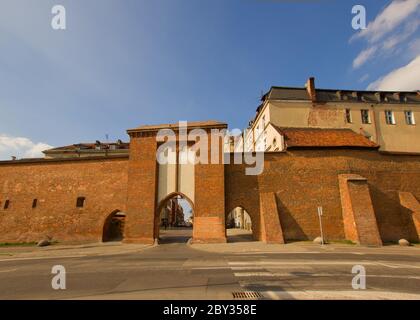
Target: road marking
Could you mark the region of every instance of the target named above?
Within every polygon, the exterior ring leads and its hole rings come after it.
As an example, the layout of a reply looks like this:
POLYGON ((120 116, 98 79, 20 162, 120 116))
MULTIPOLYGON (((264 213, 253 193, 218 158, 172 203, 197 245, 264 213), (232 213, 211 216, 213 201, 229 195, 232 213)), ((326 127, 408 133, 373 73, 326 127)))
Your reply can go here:
MULTIPOLYGON (((268 274, 274 277, 300 277, 298 278, 307 277, 353 277, 354 275, 350 273, 339 273, 341 274, 333 273, 295 273, 292 272, 288 273, 265 272, 267 275, 260 275, 263 276, 268 276, 268 274)), ((407 279, 411 279, 420 280, 420 276, 404 275, 371 275, 369 274, 365 276, 368 278, 392 278, 399 279, 397 278, 407 279)), ((259 276, 257 272, 254 273, 250 272, 248 273, 235 273, 234 272, 235 276, 240 276, 244 277, 248 276, 250 277, 255 276, 259 276)))
POLYGON ((244 272, 240 273, 234 273, 234 276, 237 277, 270 277, 274 276, 273 273, 269 272, 244 272))
POLYGON ((15 269, 1 270, 0 269, 0 273, 4 273, 11 272, 18 270, 16 267, 15 269))
MULTIPOLYGON (((216 269, 214 270, 221 269, 231 269, 230 267, 226 266, 215 266, 211 267, 193 267, 189 269, 195 270, 209 270, 216 269)), ((184 269, 188 269, 189 268, 186 268, 184 269)))
POLYGON ((304 299, 325 299, 329 300, 338 299, 367 300, 367 299, 376 300, 390 299, 395 300, 401 299, 406 300, 420 300, 420 295, 418 294, 395 292, 363 290, 329 290, 331 291, 323 290, 316 291, 314 290, 303 290, 301 291, 260 291, 261 294, 266 297, 275 300, 304 299))
POLYGON ((403 264, 378 262, 376 261, 314 261, 288 262, 286 261, 232 261, 227 263, 233 267, 244 266, 248 266, 249 268, 261 266, 269 267, 282 266, 298 266, 323 265, 350 265, 361 264, 367 266, 378 266, 378 265, 394 269, 398 268, 415 269, 420 269, 420 266, 403 264))
POLYGON ((315 254, 326 253, 324 252, 316 252, 298 251, 289 252, 273 251, 258 251, 252 252, 252 251, 250 252, 236 252, 231 254, 236 255, 252 255, 271 254, 315 254))
MULTIPOLYGON (((232 266, 229 268, 234 271, 246 270, 255 269, 266 269, 267 267, 267 266, 232 266)), ((281 265, 283 266, 268 266, 269 269, 290 269, 290 267, 286 265, 281 265)), ((312 270, 312 267, 308 266, 300 266, 299 270, 300 269, 308 269, 312 270)))
POLYGON ((391 268, 395 269, 398 268, 409 268, 420 269, 420 266, 411 265, 407 265, 398 263, 389 263, 377 262, 378 265, 380 265, 391 268))
POLYGON ((229 262, 229 265, 235 265, 233 266, 242 265, 250 265, 248 266, 257 265, 272 266, 281 265, 287 266, 288 265, 353 265, 358 263, 360 264, 369 265, 373 265, 376 263, 364 261, 341 262, 331 261, 304 261, 298 262, 276 261, 255 261, 257 262, 249 261, 236 261, 232 262, 229 262))

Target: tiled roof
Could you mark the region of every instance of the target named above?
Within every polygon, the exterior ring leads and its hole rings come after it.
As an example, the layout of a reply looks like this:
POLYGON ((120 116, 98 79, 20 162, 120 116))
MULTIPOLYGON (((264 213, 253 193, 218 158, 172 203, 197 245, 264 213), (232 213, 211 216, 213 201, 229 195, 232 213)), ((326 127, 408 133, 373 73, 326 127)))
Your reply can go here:
POLYGON ((378 148, 379 146, 361 134, 359 134, 350 129, 300 128, 284 128, 273 125, 273 126, 285 139, 286 148, 304 148, 315 147, 319 148, 336 147, 371 148, 378 148))
POLYGON ((129 149, 129 143, 123 142, 119 143, 82 143, 58 147, 43 151, 45 152, 43 153, 56 152, 62 152, 69 151, 73 152, 77 151, 81 151, 98 150, 96 149, 99 145, 101 151, 102 150, 111 149, 114 145, 116 150, 129 149))

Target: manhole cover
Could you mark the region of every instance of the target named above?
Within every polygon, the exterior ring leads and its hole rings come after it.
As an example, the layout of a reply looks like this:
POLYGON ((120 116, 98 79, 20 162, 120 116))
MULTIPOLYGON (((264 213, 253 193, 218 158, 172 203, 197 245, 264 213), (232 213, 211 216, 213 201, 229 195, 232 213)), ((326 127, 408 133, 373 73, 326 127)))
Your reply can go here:
POLYGON ((233 298, 236 299, 254 299, 263 298, 263 296, 260 292, 252 291, 246 291, 244 292, 233 292, 233 298))

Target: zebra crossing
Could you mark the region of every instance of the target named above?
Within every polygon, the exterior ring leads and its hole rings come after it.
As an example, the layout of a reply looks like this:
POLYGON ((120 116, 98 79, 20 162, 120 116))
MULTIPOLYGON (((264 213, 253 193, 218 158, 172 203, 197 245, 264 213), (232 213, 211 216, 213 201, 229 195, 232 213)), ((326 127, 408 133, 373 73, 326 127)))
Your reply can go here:
MULTIPOLYGON (((298 261, 260 259, 251 260, 247 259, 233 259, 228 262, 228 266, 236 279, 245 292, 258 292, 265 299, 285 300, 296 299, 402 299, 420 299, 420 294, 404 294, 377 289, 369 290, 353 290, 351 282, 354 275, 351 271, 356 261, 310 260, 298 261)), ((420 274, 406 274, 396 275, 384 274, 369 274, 370 279, 376 278, 401 279, 410 279, 420 282, 420 274)), ((380 261, 362 261, 365 267, 383 265, 380 261)), ((411 265, 403 265, 408 269, 415 270, 419 266, 411 265)), ((386 267, 395 269, 394 265, 387 265, 386 267)))

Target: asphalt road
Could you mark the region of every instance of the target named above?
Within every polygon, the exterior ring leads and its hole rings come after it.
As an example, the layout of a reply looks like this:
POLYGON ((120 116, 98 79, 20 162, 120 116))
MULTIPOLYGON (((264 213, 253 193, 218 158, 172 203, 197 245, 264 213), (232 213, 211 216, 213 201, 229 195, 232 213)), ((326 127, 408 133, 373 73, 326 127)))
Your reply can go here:
POLYGON ((0 260, 0 299, 232 299, 234 292, 252 291, 261 299, 387 299, 420 298, 420 256, 417 249, 411 254, 398 254, 380 253, 369 250, 365 252, 323 252, 317 251, 297 252, 237 252, 227 253, 209 252, 195 249, 184 243, 184 238, 172 244, 167 238, 163 244, 143 251, 99 256, 61 257, 0 260), (53 290, 51 283, 54 276, 51 272, 53 265, 63 265, 66 270, 66 290, 53 290), (356 290, 352 289, 352 269, 353 265, 363 265, 366 271, 366 290, 356 290))

